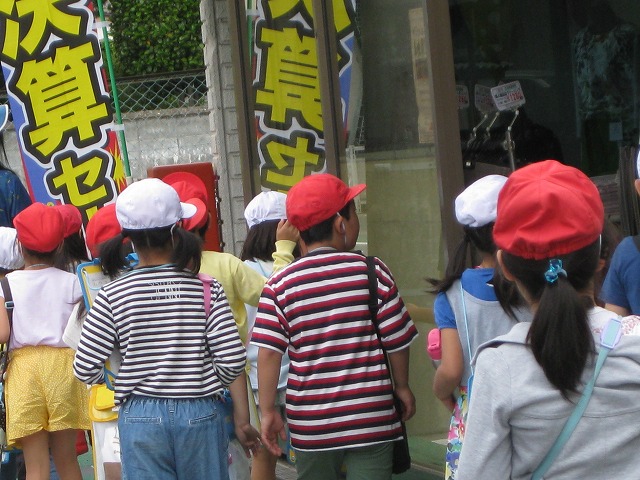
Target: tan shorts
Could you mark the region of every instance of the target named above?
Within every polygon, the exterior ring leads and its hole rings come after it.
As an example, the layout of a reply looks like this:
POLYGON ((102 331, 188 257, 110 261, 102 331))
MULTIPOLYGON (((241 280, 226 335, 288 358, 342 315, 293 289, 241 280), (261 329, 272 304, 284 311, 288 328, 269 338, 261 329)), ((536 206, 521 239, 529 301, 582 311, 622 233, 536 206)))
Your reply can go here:
POLYGON ((11 351, 6 380, 7 432, 9 445, 18 444, 19 439, 43 430, 51 432, 69 429, 90 429, 90 423, 88 415, 88 391, 86 386, 74 377, 72 366, 75 352, 69 348, 58 348, 46 346, 28 346, 11 351))

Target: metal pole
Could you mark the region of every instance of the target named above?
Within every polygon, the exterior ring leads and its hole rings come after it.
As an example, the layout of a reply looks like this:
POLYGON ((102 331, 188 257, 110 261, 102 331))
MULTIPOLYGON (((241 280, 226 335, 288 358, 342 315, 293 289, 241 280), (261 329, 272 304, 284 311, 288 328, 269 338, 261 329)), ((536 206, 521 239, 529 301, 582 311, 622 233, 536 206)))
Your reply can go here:
POLYGON ((123 123, 122 120, 119 101, 112 60, 110 42, 104 16, 103 0, 97 0, 100 21, 102 24, 102 31, 110 83, 111 93, 113 97, 115 112, 115 129, 118 137, 126 179, 127 185, 132 184, 131 172, 129 162, 123 123))

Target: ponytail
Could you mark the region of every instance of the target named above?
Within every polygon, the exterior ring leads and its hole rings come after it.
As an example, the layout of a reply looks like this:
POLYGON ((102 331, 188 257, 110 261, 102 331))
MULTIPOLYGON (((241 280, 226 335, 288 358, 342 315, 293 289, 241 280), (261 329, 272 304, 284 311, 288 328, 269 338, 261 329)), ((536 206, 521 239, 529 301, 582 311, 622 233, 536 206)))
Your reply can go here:
POLYGON ((464 235, 457 247, 452 258, 447 265, 444 278, 440 280, 428 277, 427 281, 432 285, 431 293, 441 293, 447 291, 455 281, 461 278, 463 271, 469 267, 468 260, 468 254, 471 250, 471 246, 480 251, 495 255, 497 249, 492 239, 492 235, 494 223, 493 222, 480 227, 474 227, 464 226, 464 235))
POLYGON ((549 280, 544 276, 550 268, 550 260, 529 260, 502 252, 502 262, 505 267, 520 283, 531 303, 538 304, 527 338, 535 358, 550 383, 557 388, 565 398, 578 387, 586 363, 590 355, 594 350, 594 342, 589 323, 588 313, 593 304, 591 288, 599 257, 599 241, 568 255, 562 255, 557 258, 562 261, 563 274, 549 280))
POLYGON ((557 388, 565 398, 576 390, 589 355, 595 348, 588 320, 588 309, 593 305, 583 296, 579 295, 568 279, 560 276, 554 284, 547 283, 543 290, 528 336, 534 356, 542 368, 549 382, 557 388))
POLYGON ((427 282, 431 284, 433 288, 428 291, 432 293, 441 293, 446 292, 457 279, 461 278, 462 274, 467 267, 468 269, 467 256, 471 244, 469 236, 466 233, 457 246, 453 256, 448 263, 445 271, 445 275, 443 279, 427 278, 427 282))
POLYGON ((127 265, 125 259, 124 246, 123 244, 125 236, 121 233, 116 236, 106 241, 100 245, 100 257, 103 273, 111 278, 115 278, 127 265))
POLYGON ((176 270, 180 270, 189 269, 192 273, 197 274, 201 268, 202 245, 202 241, 200 237, 180 227, 173 228, 174 244, 172 260, 176 266, 176 270))

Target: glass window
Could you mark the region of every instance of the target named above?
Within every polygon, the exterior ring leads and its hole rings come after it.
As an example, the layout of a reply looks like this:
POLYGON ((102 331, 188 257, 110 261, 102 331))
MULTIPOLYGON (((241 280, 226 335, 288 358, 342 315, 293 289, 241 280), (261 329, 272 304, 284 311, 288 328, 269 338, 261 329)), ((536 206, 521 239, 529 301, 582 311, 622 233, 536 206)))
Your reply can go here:
MULTIPOLYGON (((476 161, 508 168, 508 154, 503 145, 506 126, 514 119, 511 112, 502 113, 490 129, 489 135, 470 141, 474 128, 483 117, 478 105, 481 95, 476 95, 478 86, 493 87, 501 83, 519 81, 526 101, 513 125, 513 136, 516 166, 548 158, 556 158, 580 168, 591 176, 614 174, 618 168, 621 147, 638 144, 638 88, 640 3, 630 0, 573 0, 538 2, 521 2, 509 0, 451 0, 449 4, 453 42, 456 83, 470 92, 470 106, 459 111, 466 168, 473 168, 476 161)), ((479 130, 485 130, 488 121, 479 130)))
MULTIPOLYGON (((434 327, 432 309, 434 296, 427 291, 426 277, 439 277, 443 270, 444 254, 438 169, 434 141, 433 108, 431 72, 426 24, 426 2, 422 0, 363 0, 355 3, 353 48, 345 125, 347 140, 346 154, 340 166, 341 175, 352 183, 367 182, 367 191, 360 204, 361 231, 360 248, 381 258, 393 272, 403 298, 408 305, 421 335, 411 348, 411 386, 417 399, 417 415, 407 424, 415 462, 442 468, 445 451, 431 440, 444 438, 450 416, 434 397, 431 391, 433 368, 425 352, 425 334, 434 327)), ((344 98, 345 83, 341 83, 344 98)))

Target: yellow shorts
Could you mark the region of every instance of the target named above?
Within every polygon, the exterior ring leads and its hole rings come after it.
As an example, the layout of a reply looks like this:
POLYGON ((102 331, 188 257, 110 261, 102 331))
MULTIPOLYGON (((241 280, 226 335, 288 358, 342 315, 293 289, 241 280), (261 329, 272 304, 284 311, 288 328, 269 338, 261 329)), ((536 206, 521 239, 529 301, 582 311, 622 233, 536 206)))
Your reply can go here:
POLYGON ((74 377, 72 366, 75 352, 69 348, 58 348, 46 346, 28 346, 11 351, 6 378, 7 434, 9 445, 17 444, 17 440, 43 430, 51 432, 69 429, 90 429, 90 423, 88 415, 88 391, 86 386, 74 377))

